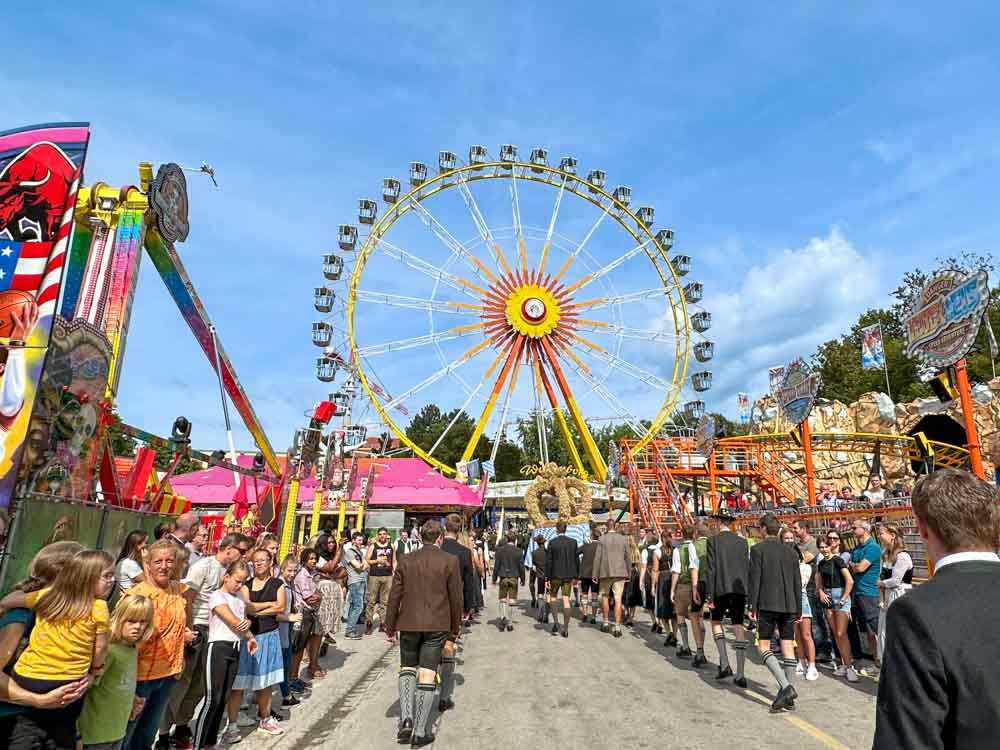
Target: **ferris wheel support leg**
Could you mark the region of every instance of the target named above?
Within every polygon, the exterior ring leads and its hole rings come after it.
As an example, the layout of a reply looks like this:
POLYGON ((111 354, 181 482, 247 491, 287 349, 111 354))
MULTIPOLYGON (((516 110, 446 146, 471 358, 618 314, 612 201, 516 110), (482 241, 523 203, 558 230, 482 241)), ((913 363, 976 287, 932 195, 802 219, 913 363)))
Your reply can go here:
POLYGON ((524 343, 523 337, 518 337, 511 349, 489 397, 474 431, 462 455, 462 461, 467 461, 471 458, 480 439, 501 391, 513 367, 519 362, 524 343))
POLYGON ((604 482, 607 470, 602 456, 578 407, 558 362, 556 354, 548 339, 542 338, 541 343, 548 363, 552 370, 567 407, 581 437, 586 455, 593 470, 595 481, 604 482))
POLYGON ((554 391, 542 366, 540 353, 536 350, 535 364, 537 376, 541 383, 551 406, 565 444, 569 451, 574 467, 581 479, 587 480, 589 476, 577 449, 575 442, 554 391))

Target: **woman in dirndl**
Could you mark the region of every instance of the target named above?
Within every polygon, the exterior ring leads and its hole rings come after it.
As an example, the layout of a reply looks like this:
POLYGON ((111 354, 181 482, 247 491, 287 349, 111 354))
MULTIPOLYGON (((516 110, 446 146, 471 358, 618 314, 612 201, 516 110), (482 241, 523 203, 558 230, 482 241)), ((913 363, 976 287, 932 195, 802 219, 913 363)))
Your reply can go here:
POLYGON ((314 546, 318 556, 315 577, 318 589, 322 598, 317 614, 319 631, 324 637, 320 650, 320 656, 325 656, 329 645, 335 644, 335 635, 339 629, 343 612, 344 594, 341 580, 347 573, 341 564, 342 548, 332 534, 324 533, 319 535, 314 546))
POLYGON ((877 639, 877 657, 880 664, 885 648, 885 624, 887 611, 890 605, 912 588, 912 581, 914 566, 913 560, 905 548, 905 541, 900 529, 891 525, 883 525, 879 532, 879 540, 883 549, 880 578, 878 585, 881 597, 877 639))
POLYGON ((246 602, 246 613, 251 623, 251 631, 256 638, 257 652, 251 656, 245 640, 241 641, 239 667, 229 699, 228 714, 230 722, 236 724, 244 690, 254 691, 258 710, 258 731, 276 736, 284 733, 271 713, 272 688, 284 680, 284 666, 280 640, 278 615, 284 615, 286 602, 286 587, 279 578, 272 576, 273 562, 270 552, 265 549, 256 549, 252 558, 254 575, 243 589, 241 595, 246 602))

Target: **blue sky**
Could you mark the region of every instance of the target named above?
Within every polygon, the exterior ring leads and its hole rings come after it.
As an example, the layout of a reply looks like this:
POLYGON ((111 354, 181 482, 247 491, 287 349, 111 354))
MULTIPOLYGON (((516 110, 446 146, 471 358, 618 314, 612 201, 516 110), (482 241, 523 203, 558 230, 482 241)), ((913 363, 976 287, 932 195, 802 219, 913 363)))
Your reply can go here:
MULTIPOLYGON (((548 146, 633 187, 636 201, 656 205, 658 225, 672 227, 706 289, 706 307, 715 314, 716 382, 709 404, 733 414, 737 391, 763 392, 767 367, 813 351, 818 343, 843 331, 862 309, 884 303, 903 270, 961 250, 990 251, 999 228, 1000 62, 994 38, 1000 14, 983 3, 840 3, 803 3, 777 13, 770 4, 464 4, 336 4, 303 2, 276 16, 274 2, 181 2, 95 15, 22 4, 6 11, 8 63, 0 71, 7 102, 4 129, 34 122, 88 119, 94 128, 86 178, 116 184, 133 183, 138 160, 213 163, 222 188, 190 176, 192 233, 180 252, 276 448, 283 449, 304 412, 329 390, 314 380, 309 328, 320 255, 335 244, 335 225, 354 218, 358 197, 377 194, 383 176, 403 176, 410 160, 434 161, 440 148, 464 154, 471 143, 548 146)), ((162 435, 178 413, 192 418, 196 445, 222 446, 222 414, 212 374, 149 263, 144 261, 119 399, 124 418, 162 435)), ((236 431, 240 447, 250 447, 246 431, 236 431)))

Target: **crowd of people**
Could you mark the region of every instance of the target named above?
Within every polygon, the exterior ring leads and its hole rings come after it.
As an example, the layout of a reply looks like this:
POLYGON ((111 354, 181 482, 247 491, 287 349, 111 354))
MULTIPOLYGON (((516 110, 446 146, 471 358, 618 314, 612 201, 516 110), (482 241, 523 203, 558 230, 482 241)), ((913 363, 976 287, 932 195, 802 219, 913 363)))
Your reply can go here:
MULTIPOLYGON (((279 541, 270 532, 254 537, 229 532, 209 551, 207 529, 190 513, 159 525, 151 538, 140 529, 126 535, 117 558, 68 540, 46 545, 33 557, 28 576, 0 601, 0 748, 90 748, 96 750, 196 750, 240 742, 247 727, 267 735, 281 736, 291 708, 310 696, 313 687, 326 676, 320 662, 344 626, 346 638, 357 639, 387 627, 392 581, 400 558, 424 545, 404 531, 394 544, 383 527, 371 537, 357 530, 340 536, 327 530, 295 552, 279 559, 279 541)), ((462 530, 461 520, 451 542, 463 550, 463 621, 468 621, 482 603, 486 545, 462 530)))
MULTIPOLYGON (((651 631, 665 635, 664 647, 696 669, 709 666, 704 644, 711 635, 718 656, 715 679, 747 688, 746 661, 752 639, 777 688, 772 710, 794 710, 800 684, 820 679, 819 666, 852 683, 887 666, 880 676, 878 747, 916 747, 914 724, 936 720, 939 731, 988 734, 980 714, 961 713, 962 728, 950 725, 958 688, 974 696, 985 676, 963 661, 967 634, 989 637, 1000 624, 992 590, 1000 563, 995 553, 998 522, 995 490, 964 473, 945 469, 922 481, 913 492, 913 508, 929 561, 948 574, 913 590, 914 561, 901 528, 860 518, 833 522, 821 532, 802 517, 786 527, 775 514, 763 514, 754 533, 746 533, 728 508, 668 535, 609 521, 590 525, 590 535, 579 545, 561 520, 554 537, 522 531, 467 530, 458 514, 400 533, 394 543, 384 527, 369 539, 359 530, 340 537, 327 531, 281 560, 275 535, 226 534, 210 552, 197 517, 188 513, 158 529, 151 540, 140 530, 126 535, 117 558, 68 540, 48 544, 35 555, 26 578, 0 601, 0 747, 129 750, 211 748, 240 742, 243 728, 278 737, 290 713, 326 675, 319 662, 344 625, 346 638, 359 639, 378 631, 400 648, 398 741, 418 748, 434 742, 430 716, 454 709, 456 659, 465 627, 476 622, 489 580, 498 586, 498 630, 514 631, 520 586, 529 583, 530 608, 551 635, 569 639, 572 616, 618 639, 647 612, 651 631), (979 597, 962 603, 953 598, 956 584, 979 597), (956 639, 940 635, 943 627, 964 635, 956 639), (914 685, 921 685, 921 700, 913 707, 914 685)), ((986 714, 1000 719, 995 705, 986 714)))

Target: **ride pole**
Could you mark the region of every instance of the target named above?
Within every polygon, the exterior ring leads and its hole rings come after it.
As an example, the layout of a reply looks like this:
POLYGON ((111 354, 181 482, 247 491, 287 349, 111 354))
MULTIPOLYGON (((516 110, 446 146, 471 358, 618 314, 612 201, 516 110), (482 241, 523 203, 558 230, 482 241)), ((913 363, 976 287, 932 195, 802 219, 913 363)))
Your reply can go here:
POLYGON ((717 512, 720 504, 717 489, 715 470, 715 454, 713 450, 706 459, 708 464, 709 492, 710 502, 713 514, 717 512))
POLYGON ((963 417, 971 468, 972 472, 979 478, 985 480, 985 472, 983 464, 980 441, 974 417, 970 385, 968 377, 966 359, 962 358, 954 365, 956 374, 956 381, 963 417))
POLYGON ((806 475, 807 495, 808 503, 811 507, 816 505, 815 477, 811 443, 811 434, 807 417, 800 425, 804 464, 806 475))

